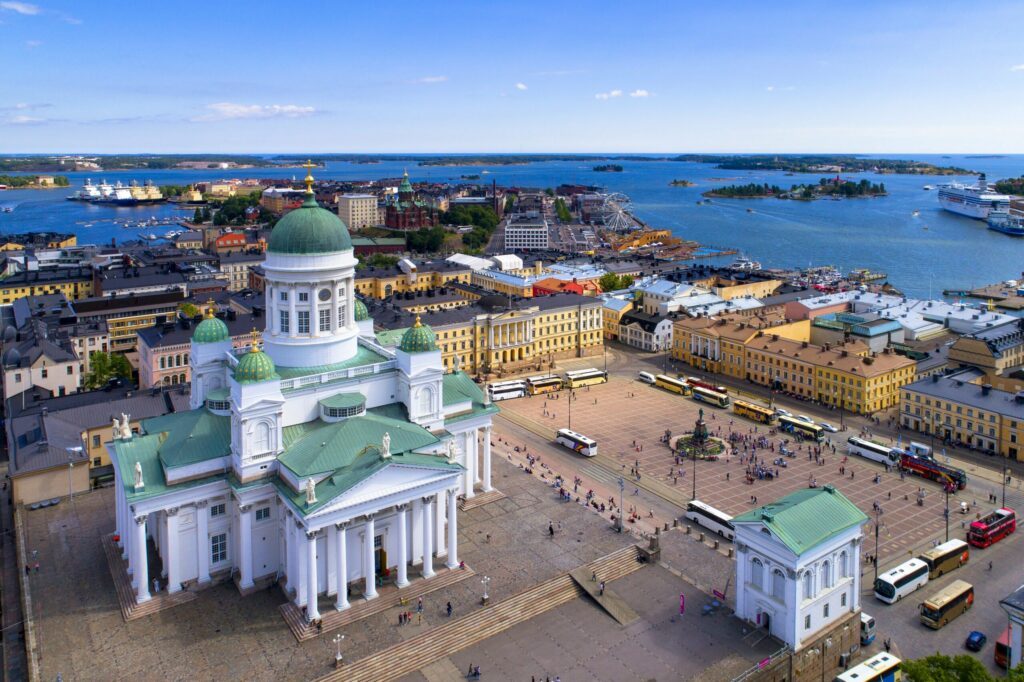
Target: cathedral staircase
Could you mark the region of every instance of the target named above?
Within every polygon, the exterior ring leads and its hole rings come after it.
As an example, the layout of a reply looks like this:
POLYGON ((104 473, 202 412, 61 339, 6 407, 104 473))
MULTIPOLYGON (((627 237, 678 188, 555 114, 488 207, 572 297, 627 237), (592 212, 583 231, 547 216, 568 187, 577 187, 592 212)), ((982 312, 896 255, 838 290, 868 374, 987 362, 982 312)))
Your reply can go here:
POLYGON ((123 619, 129 621, 138 619, 196 599, 196 593, 189 590, 183 590, 173 594, 169 594, 165 591, 152 595, 149 600, 140 604, 136 602, 136 595, 124 562, 121 557, 121 549, 113 539, 113 534, 109 534, 100 539, 103 547, 114 584, 123 619))
POLYGON ((477 494, 472 498, 462 500, 460 506, 460 510, 465 511, 485 505, 506 498, 505 494, 495 488, 490 491, 477 494))
MULTIPOLYGON (((453 653, 462 650, 580 597, 585 593, 569 574, 562 574, 508 598, 432 629, 334 671, 321 679, 354 682, 376 682, 401 678, 453 653)), ((623 577, 642 567, 638 559, 638 547, 629 546, 579 568, 589 576, 594 573, 607 582, 623 577)))

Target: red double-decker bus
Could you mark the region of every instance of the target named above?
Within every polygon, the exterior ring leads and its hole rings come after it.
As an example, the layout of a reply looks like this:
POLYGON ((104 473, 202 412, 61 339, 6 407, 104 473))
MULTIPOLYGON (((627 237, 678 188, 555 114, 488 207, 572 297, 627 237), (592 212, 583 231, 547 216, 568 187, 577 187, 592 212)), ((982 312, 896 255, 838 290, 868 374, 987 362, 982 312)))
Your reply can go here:
POLYGON ((904 451, 901 455, 900 465, 903 470, 938 482, 944 486, 951 484, 961 490, 967 486, 967 475, 963 470, 943 465, 933 459, 915 455, 904 451))
POLYGON ((970 544, 977 547, 985 548, 1011 534, 1016 528, 1016 519, 1014 510, 1009 508, 998 508, 979 520, 972 522, 967 535, 967 539, 970 544))
POLYGON ((717 386, 708 382, 706 382, 696 377, 689 376, 687 377, 680 376, 680 378, 685 380, 686 383, 692 387, 697 387, 723 394, 727 394, 727 388, 723 386, 717 386))

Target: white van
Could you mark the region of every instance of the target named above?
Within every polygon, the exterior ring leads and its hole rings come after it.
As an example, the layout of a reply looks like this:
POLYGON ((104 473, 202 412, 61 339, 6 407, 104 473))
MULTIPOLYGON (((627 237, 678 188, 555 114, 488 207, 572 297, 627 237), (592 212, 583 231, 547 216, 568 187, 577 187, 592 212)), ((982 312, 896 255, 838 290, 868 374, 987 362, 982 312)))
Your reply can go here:
POLYGON ((640 371, 637 376, 638 380, 644 383, 652 385, 655 384, 655 378, 653 374, 644 371, 640 371))

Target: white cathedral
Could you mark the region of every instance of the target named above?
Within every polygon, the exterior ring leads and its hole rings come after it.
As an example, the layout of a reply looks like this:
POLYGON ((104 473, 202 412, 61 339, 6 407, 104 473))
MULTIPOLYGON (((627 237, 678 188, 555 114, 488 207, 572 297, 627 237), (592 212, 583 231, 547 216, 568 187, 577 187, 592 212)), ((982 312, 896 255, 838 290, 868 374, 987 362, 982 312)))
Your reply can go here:
POLYGON ((109 448, 115 468, 117 538, 139 604, 150 599, 153 580, 170 593, 232 578, 243 593, 277 579, 310 621, 320 618, 320 595, 332 596, 334 609, 348 609, 351 596, 372 600, 383 580, 403 588, 412 578, 410 566, 424 580, 435 575, 435 558, 450 568, 458 567, 457 499, 491 490, 490 441, 492 416, 497 410, 469 377, 458 371, 445 374, 433 331, 416 321, 394 351, 377 344, 366 307, 354 294, 355 257, 346 225, 334 214, 317 206, 309 174, 304 204, 281 219, 270 236, 265 264, 267 328, 245 351, 234 351, 227 327, 209 311, 192 336, 190 359, 192 377, 190 410, 143 420, 138 434, 116 422, 109 448), (161 575, 150 575, 151 544, 155 550, 161 575))

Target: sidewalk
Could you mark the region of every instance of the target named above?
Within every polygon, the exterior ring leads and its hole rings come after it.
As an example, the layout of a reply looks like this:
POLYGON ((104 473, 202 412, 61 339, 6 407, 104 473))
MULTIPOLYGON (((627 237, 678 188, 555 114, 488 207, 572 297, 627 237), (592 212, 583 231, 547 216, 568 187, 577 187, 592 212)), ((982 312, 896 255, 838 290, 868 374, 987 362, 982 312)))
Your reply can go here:
MULTIPOLYGON (((3 561, 0 588, 2 598, 3 620, 3 639, 2 656, 4 673, 4 680, 22 680, 28 678, 22 629, 22 613, 18 575, 18 570, 13 528, 13 508, 8 504, 12 491, 8 481, 7 490, 0 492, 0 527, 3 539, 0 545, 3 561)), ((0 477, 6 481, 7 465, 5 462, 0 468, 0 477)))

